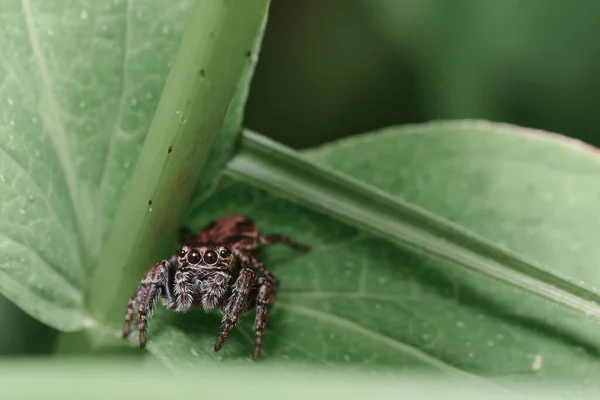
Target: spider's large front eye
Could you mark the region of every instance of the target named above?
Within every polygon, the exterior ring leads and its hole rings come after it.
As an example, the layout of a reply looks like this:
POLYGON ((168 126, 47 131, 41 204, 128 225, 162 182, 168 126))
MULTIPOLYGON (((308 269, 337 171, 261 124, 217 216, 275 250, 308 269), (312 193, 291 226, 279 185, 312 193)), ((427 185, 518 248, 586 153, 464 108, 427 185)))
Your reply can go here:
POLYGON ((190 264, 196 264, 201 261, 201 256, 199 252, 195 250, 193 250, 188 254, 187 259, 190 264))
POLYGON ((216 263, 218 256, 216 252, 212 250, 207 250, 204 254, 204 262, 211 265, 216 263))
POLYGON ((181 248, 183 249, 180 249, 178 254, 180 258, 184 258, 186 254, 186 253, 185 249, 181 248))

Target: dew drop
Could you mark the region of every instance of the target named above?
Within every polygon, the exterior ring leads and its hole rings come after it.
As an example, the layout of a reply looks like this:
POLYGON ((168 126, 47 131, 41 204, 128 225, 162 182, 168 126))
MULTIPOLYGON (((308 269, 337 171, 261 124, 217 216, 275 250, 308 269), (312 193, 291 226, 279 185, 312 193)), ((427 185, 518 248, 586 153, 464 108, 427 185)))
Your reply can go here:
POLYGON ((8 97, 7 100, 8 105, 12 106, 14 103, 12 99, 13 98, 8 97))
POLYGON ((472 352, 471 352, 468 354, 469 358, 473 358, 474 357, 474 353, 472 352))
POLYGON ((153 210, 151 206, 148 210, 150 212, 154 211, 153 210))
POLYGON ((457 321, 456 323, 457 327, 463 328, 465 326, 464 322, 460 321, 457 321))
POLYGON ((81 19, 85 20, 86 19, 88 18, 88 14, 86 10, 82 10, 80 15, 81 19))
POLYGON ((79 104, 80 108, 85 108, 86 104, 86 103, 82 101, 81 100, 79 104))
POLYGON ((352 359, 351 358, 350 355, 346 354, 344 356, 344 360, 348 362, 352 359))
POLYGON ((190 351, 193 356, 198 357, 199 357, 199 355, 195 349, 193 348, 191 348, 190 351))
POLYGON ((11 126, 15 126, 15 124, 14 120, 10 120, 9 123, 11 126))
POLYGON ((3 183, 5 183, 5 179, 4 175, 0 174, 0 181, 3 183))
POLYGON ((25 213, 26 215, 26 212, 23 208, 19 208, 18 210, 20 214, 24 215, 25 213))
POLYGON ((30 195, 27 196, 27 199, 32 202, 35 200, 34 196, 30 194, 30 195))
POLYGON ((488 347, 489 346, 493 346, 494 344, 494 342, 490 340, 488 341, 487 342, 488 347))

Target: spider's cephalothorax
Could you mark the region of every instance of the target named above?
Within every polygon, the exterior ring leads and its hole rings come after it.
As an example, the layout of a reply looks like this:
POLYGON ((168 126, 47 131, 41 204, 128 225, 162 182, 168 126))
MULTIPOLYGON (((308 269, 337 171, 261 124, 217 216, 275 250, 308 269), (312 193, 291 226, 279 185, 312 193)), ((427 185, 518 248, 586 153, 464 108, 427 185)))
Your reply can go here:
POLYGON ((129 335, 134 310, 138 310, 137 323, 140 332, 139 339, 140 347, 145 347, 147 322, 153 311, 157 300, 162 297, 163 306, 182 313, 194 306, 200 306, 207 312, 217 308, 223 315, 221 332, 213 350, 218 351, 240 317, 252 308, 256 307, 254 360, 259 357, 265 329, 268 323, 268 315, 280 283, 256 257, 255 253, 258 248, 264 245, 278 243, 286 244, 299 250, 308 250, 306 246, 293 242, 290 238, 278 234, 261 236, 255 224, 247 217, 242 215, 232 215, 218 220, 210 224, 195 236, 187 228, 182 229, 180 239, 181 246, 175 255, 158 263, 144 275, 140 284, 128 303, 123 334, 124 338, 129 335))

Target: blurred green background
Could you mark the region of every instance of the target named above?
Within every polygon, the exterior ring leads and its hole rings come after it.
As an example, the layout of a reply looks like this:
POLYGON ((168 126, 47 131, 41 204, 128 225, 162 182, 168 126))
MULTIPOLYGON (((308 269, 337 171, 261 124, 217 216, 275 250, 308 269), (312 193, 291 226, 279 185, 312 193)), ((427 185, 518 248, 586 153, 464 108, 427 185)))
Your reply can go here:
MULTIPOLYGON (((600 139, 596 127, 596 109, 600 104, 600 22, 600 0, 346 0, 272 0, 270 19, 246 111, 246 126, 291 146, 301 148, 395 124, 419 123, 439 119, 480 118, 553 131, 600 146, 600 139)), ((32 320, 6 300, 0 298, 0 355, 50 352, 57 333, 32 320)))

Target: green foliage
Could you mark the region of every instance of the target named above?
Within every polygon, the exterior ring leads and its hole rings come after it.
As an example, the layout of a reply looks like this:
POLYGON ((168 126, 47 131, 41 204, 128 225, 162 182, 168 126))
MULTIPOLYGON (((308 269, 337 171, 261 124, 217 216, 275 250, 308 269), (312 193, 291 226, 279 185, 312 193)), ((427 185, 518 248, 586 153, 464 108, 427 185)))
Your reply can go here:
MULTIPOLYGON (((301 254, 277 245, 260 253, 282 282, 262 358, 281 393, 293 394, 294 377, 317 382, 310 390, 331 390, 341 382, 331 375, 315 376, 294 370, 297 365, 359 372, 350 394, 379 392, 387 383, 365 378, 369 374, 439 373, 489 391, 520 390, 523 379, 535 383, 578 380, 577 392, 597 391, 598 353, 595 322, 554 306, 560 304, 591 317, 596 317, 599 281, 593 264, 600 254, 593 238, 600 220, 590 216, 600 192, 596 177, 600 164, 596 152, 560 137, 515 127, 478 122, 438 123, 373 132, 301 153, 273 143, 257 134, 239 135, 246 99, 266 21, 267 0, 253 0, 234 7, 226 0, 183 1, 174 6, 161 1, 96 3, 82 0, 68 9, 59 1, 10 0, 3 7, 0 26, 6 55, 0 70, 0 150, 0 292, 33 317, 61 331, 87 332, 92 338, 115 345, 127 298, 146 269, 172 251, 174 231, 182 221, 196 230, 220 216, 241 212, 255 219, 263 232, 285 234, 312 247, 311 253, 301 254)), ((182 315, 160 309, 150 322, 148 351, 172 370, 199 366, 215 390, 248 379, 259 371, 244 365, 252 349, 252 317, 243 318, 219 354, 212 351, 221 318, 195 311, 182 315)), ((124 382, 101 367, 98 373, 119 384, 98 386, 99 390, 119 389, 124 382)), ((172 390, 155 378, 140 386, 151 392, 172 390)), ((45 381, 55 391, 60 380, 45 381)), ((68 369, 56 370, 63 378, 68 369)))

